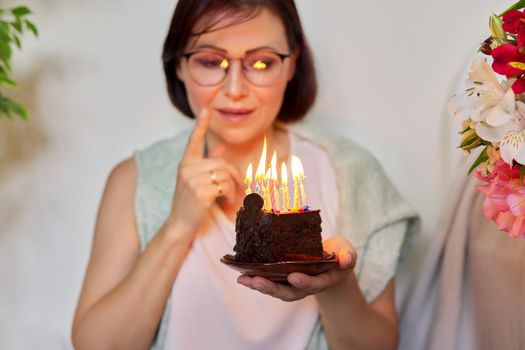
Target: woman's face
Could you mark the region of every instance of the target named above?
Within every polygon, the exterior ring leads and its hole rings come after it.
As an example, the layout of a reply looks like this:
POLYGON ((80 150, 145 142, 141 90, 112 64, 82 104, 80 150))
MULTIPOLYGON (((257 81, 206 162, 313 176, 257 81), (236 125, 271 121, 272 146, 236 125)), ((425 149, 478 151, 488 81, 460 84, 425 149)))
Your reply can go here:
POLYGON ((236 59, 245 57, 246 53, 261 52, 272 52, 282 54, 290 54, 290 50, 286 39, 285 30, 280 18, 267 9, 263 9, 256 17, 242 23, 231 25, 227 19, 218 23, 214 28, 189 43, 186 53, 195 52, 218 53, 232 60, 224 80, 217 85, 205 86, 198 84, 190 74, 188 60, 183 59, 177 73, 178 77, 182 80, 185 86, 189 102, 194 115, 199 116, 203 108, 208 108, 212 114, 208 130, 221 142, 225 144, 240 144, 260 139, 263 134, 268 132, 280 109, 287 84, 293 75, 295 67, 295 55, 284 59, 282 69, 276 79, 269 85, 261 86, 255 85, 245 78, 241 65, 241 61, 236 59))

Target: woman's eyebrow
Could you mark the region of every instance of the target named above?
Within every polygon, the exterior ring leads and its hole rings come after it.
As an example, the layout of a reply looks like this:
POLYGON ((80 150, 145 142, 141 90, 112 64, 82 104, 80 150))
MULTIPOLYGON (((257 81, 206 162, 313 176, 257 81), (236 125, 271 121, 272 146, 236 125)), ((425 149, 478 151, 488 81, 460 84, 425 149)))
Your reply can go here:
POLYGON ((200 44, 202 45, 197 45, 193 47, 192 46, 192 50, 205 49, 209 49, 222 52, 225 53, 227 53, 227 50, 224 49, 213 45, 207 44, 200 44))
POLYGON ((251 49, 246 51, 246 53, 249 53, 259 51, 267 50, 272 51, 279 52, 279 50, 272 46, 265 45, 267 46, 262 46, 251 49))
MULTIPOLYGON (((193 51, 203 49, 208 49, 222 52, 226 54, 228 51, 222 48, 209 44, 200 44, 200 45, 193 46, 191 50, 193 51)), ((259 51, 264 50, 268 50, 276 52, 280 52, 279 50, 272 46, 266 45, 262 46, 261 46, 247 50, 245 53, 250 53, 259 51)))

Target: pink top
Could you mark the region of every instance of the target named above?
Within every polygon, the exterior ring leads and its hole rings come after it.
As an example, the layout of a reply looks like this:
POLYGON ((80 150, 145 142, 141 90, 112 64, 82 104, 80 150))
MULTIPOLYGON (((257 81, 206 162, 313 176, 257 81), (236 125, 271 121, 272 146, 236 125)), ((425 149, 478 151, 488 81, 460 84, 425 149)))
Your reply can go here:
MULTIPOLYGON (((314 296, 299 301, 287 303, 239 285, 236 281, 239 273, 220 263, 219 259, 226 254, 232 254, 235 241, 234 223, 230 221, 218 206, 214 206, 205 221, 177 277, 172 289, 171 314, 165 349, 288 349, 305 349, 318 318, 318 311, 314 296)), ((297 138, 290 133, 291 150, 293 154, 299 156, 303 164, 307 178, 304 183, 308 203, 315 209, 321 209, 323 239, 335 234, 337 205, 338 200, 335 174, 324 151, 307 141, 297 138)), ((292 199, 293 189, 289 182, 292 199)))

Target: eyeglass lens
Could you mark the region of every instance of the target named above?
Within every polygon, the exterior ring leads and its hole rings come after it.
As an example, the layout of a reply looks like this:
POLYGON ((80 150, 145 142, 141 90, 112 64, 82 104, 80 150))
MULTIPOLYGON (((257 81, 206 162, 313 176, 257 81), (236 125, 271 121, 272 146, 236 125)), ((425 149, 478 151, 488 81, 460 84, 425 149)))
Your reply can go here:
MULTIPOLYGON (((236 59, 230 59, 218 53, 202 51, 191 54, 188 59, 190 76, 199 84, 204 85, 216 85, 223 81, 231 64, 236 59)), ((240 59, 242 66, 242 70, 245 76, 252 84, 261 86, 274 84, 281 72, 283 63, 281 58, 278 54, 270 52, 253 52, 240 59)))

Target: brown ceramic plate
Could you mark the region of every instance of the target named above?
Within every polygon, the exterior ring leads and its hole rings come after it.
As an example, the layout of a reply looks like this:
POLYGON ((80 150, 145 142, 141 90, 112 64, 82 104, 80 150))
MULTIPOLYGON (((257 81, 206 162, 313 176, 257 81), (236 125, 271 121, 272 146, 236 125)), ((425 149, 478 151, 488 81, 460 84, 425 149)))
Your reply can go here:
POLYGON ((312 260, 306 260, 286 261, 271 263, 259 263, 239 262, 235 260, 235 257, 229 254, 220 259, 221 262, 227 265, 231 268, 238 271, 247 276, 261 276, 275 282, 286 282, 288 274, 295 272, 299 272, 311 275, 316 275, 338 266, 338 262, 335 254, 325 254, 325 255, 322 259, 312 260))

